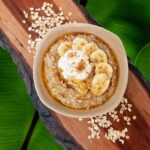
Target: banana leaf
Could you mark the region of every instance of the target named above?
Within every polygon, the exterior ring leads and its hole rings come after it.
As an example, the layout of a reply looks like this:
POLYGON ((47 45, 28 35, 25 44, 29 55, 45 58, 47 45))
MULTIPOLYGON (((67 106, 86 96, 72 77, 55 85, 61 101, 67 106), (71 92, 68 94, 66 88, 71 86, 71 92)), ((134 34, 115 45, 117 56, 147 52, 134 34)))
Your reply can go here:
POLYGON ((150 29, 149 31, 150 23, 150 13, 149 9, 150 7, 150 1, 148 0, 141 0, 143 1, 135 0, 93 0, 88 0, 88 2, 86 6, 86 8, 89 12, 102 26, 115 33, 122 39, 124 45, 128 56, 132 61, 134 64, 137 55, 142 47, 147 43, 150 41, 150 29))
POLYGON ((60 145, 56 144, 56 143, 53 138, 48 132, 44 125, 42 123, 40 119, 39 119, 34 130, 30 141, 28 146, 27 150, 61 150, 63 149, 60 145))
POLYGON ((145 79, 149 81, 150 84, 150 42, 144 46, 140 51, 136 58, 135 63, 136 65, 142 73, 144 75, 145 79))
POLYGON ((11 58, 8 53, 0 48, 0 150, 16 150, 23 149, 25 146, 27 149, 34 150, 59 150, 63 148, 54 141, 53 136, 49 133, 40 120, 38 115, 34 115, 37 114, 37 113, 33 107, 28 96, 24 85, 18 73, 17 67, 15 65, 12 61, 11 58), (32 125, 32 128, 34 123, 34 129, 30 130, 32 125), (35 121, 32 119, 36 117, 35 121))

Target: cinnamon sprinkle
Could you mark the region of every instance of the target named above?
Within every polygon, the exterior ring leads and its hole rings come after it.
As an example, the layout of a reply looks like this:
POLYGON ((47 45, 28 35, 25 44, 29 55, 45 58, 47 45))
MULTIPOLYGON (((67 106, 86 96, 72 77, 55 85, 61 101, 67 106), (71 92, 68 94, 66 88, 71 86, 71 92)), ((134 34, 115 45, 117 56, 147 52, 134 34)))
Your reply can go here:
POLYGON ((77 65, 76 68, 77 71, 81 71, 85 69, 85 62, 81 60, 77 65))

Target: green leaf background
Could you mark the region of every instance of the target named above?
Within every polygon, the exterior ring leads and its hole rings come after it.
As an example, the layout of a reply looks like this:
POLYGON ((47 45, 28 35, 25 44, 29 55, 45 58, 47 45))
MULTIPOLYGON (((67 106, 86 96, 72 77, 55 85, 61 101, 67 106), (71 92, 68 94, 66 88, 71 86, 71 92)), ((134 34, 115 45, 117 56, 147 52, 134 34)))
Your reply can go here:
MULTIPOLYGON (((150 0, 141 0, 143 1, 135 0, 88 0, 86 8, 93 17, 105 28, 117 34, 122 40, 126 50, 128 56, 141 72, 146 80, 150 82, 150 29, 150 10, 149 12, 150 4, 150 0)), ((32 124, 33 118, 36 112, 31 103, 28 95, 27 95, 25 87, 18 73, 16 65, 12 61, 8 53, 0 48, 0 150, 20 150, 25 141, 27 135, 32 124)), ((39 118, 38 118, 34 128, 31 134, 30 140, 28 141, 27 150, 59 150, 63 149, 54 139, 52 135, 46 129, 39 118)))
POLYGON ((136 58, 135 63, 136 65, 143 74, 143 76, 144 76, 146 80, 150 81, 150 42, 142 48, 138 54, 136 58))
MULTIPOLYGON (((36 112, 32 105, 28 95, 27 95, 25 87, 22 80, 19 75, 18 72, 16 65, 12 62, 10 55, 5 51, 1 49, 0 50, 0 150, 19 150, 21 149, 24 142, 29 131, 29 129, 32 124, 33 117, 36 112)), ((40 119, 39 118, 32 133, 29 134, 31 134, 31 138, 28 143, 27 150, 59 150, 63 149, 61 146, 56 143, 52 136, 47 130, 42 123, 40 119)))
POLYGON ((150 6, 150 0, 141 0, 143 1, 135 0, 88 0, 88 4, 87 2, 86 8, 91 15, 92 16, 94 16, 97 21, 105 28, 113 32, 118 35, 121 39, 123 43, 126 50, 126 52, 128 56, 131 60, 133 64, 137 66, 137 67, 141 72, 147 81, 150 82, 150 59, 149 61, 150 55, 150 50, 148 45, 145 49, 145 47, 150 41, 150 10, 149 12, 150 6))

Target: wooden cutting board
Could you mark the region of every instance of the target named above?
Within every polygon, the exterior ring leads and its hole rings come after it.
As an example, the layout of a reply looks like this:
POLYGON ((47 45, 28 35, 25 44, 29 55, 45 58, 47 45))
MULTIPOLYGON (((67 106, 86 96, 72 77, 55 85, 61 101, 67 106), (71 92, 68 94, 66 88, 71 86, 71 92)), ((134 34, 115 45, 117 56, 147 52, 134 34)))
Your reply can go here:
MULTIPOLYGON (((27 87, 28 92, 34 105, 38 111, 41 118, 46 126, 53 134, 58 142, 59 142, 63 145, 65 149, 73 149, 100 150, 98 149, 107 150, 120 150, 124 149, 141 150, 141 149, 146 150, 150 149, 150 88, 148 84, 144 80, 141 75, 133 65, 129 61, 129 69, 130 67, 129 75, 129 79, 127 89, 125 95, 133 105, 133 112, 130 114, 136 114, 137 118, 129 128, 129 133, 130 139, 123 145, 119 143, 113 143, 109 141, 104 137, 103 131, 99 140, 94 140, 91 142, 87 137, 89 133, 88 126, 86 121, 81 122, 76 119, 71 118, 63 116, 59 114, 55 113, 48 109, 40 102, 38 97, 35 91, 32 74, 33 58, 31 54, 27 52, 27 46, 28 32, 27 30, 31 22, 29 20, 27 24, 22 24, 22 21, 24 18, 22 11, 27 10, 31 7, 39 7, 43 4, 43 0, 0 0, 0 39, 3 44, 8 50, 19 69, 27 87)), ((65 15, 72 11, 72 16, 69 17, 69 21, 74 21, 88 23, 96 23, 88 14, 85 10, 77 5, 75 1, 69 0, 44 0, 47 2, 53 3, 57 11, 59 7, 62 7, 65 15)), ((119 126, 122 127, 124 123, 120 121, 119 126)))

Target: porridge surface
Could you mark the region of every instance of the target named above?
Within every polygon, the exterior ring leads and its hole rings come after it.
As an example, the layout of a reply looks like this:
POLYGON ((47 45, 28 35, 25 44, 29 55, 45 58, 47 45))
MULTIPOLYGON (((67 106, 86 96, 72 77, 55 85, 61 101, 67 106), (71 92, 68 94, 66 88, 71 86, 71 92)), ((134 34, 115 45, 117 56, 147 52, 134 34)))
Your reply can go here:
POLYGON ((91 34, 79 33, 72 33, 74 34, 69 34, 62 37, 57 40, 51 45, 47 51, 44 56, 43 71, 44 83, 49 93, 59 102, 60 102, 66 106, 77 109, 87 109, 103 104, 115 91, 117 85, 118 75, 118 68, 115 57, 110 47, 101 40, 91 34))

